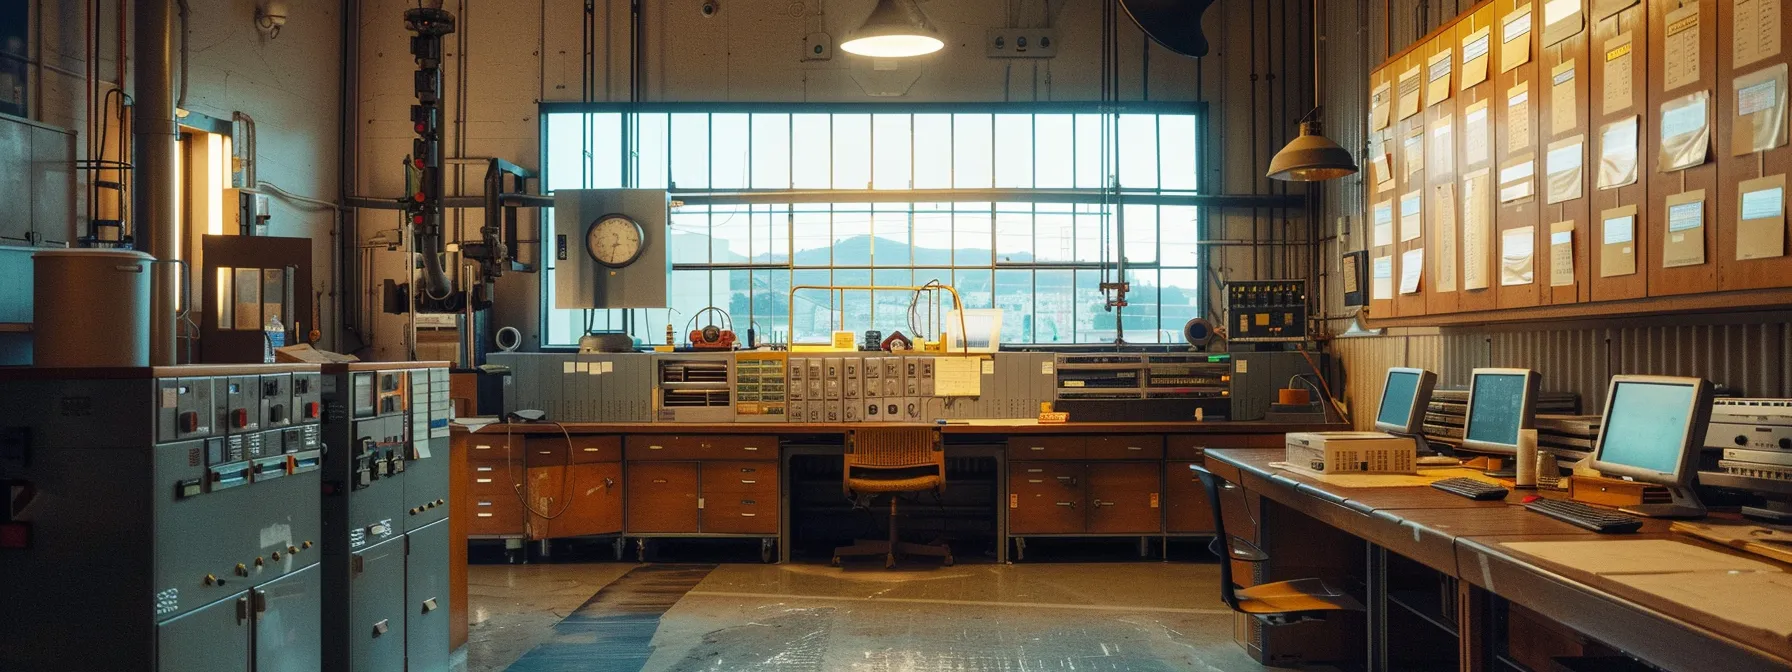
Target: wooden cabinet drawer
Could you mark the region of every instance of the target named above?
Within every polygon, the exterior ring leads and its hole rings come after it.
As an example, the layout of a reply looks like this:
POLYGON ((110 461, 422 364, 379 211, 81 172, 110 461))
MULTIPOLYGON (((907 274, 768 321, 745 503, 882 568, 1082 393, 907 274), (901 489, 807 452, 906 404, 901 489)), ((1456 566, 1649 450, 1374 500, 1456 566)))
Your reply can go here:
POLYGON ((1078 436, 1060 436, 1043 435, 1039 436, 1016 436, 1008 438, 1008 459, 1013 460, 1079 460, 1085 457, 1085 438, 1078 436))
MULTIPOLYGON (((570 462, 576 464, 619 461, 621 457, 621 439, 612 435, 586 436, 573 435, 571 439, 572 457, 570 462)), ((525 443, 525 453, 530 467, 561 466, 568 464, 568 438, 560 435, 531 436, 525 443)))
POLYGON ((504 460, 482 460, 469 460, 468 466, 469 492, 475 495, 488 495, 492 496, 503 495, 514 497, 515 487, 518 481, 524 474, 524 470, 520 462, 507 464, 504 460))
POLYGON ((1166 436, 1166 458, 1173 460, 1202 460, 1206 449, 1213 448, 1243 448, 1264 446, 1264 436, 1274 440, 1268 447, 1279 447, 1283 445, 1283 434, 1251 435, 1193 434, 1173 434, 1166 436))
MULTIPOLYGON (((513 456, 504 436, 490 436, 468 435, 466 446, 468 460, 495 460, 502 461, 513 456)), ((520 436, 512 436, 509 440, 519 447, 523 445, 524 437, 520 436)), ((518 450, 515 457, 520 459, 522 451, 518 450)))
POLYGON ((779 492, 778 465, 774 462, 707 461, 702 464, 702 491, 705 497, 725 493, 743 493, 759 495, 768 498, 775 498, 779 492))
POLYGON ((475 495, 469 498, 469 506, 470 514, 467 531, 469 535, 495 535, 518 536, 524 533, 523 517, 521 504, 512 492, 495 495, 475 495))
POLYGON ((1173 460, 1165 464, 1164 485, 1164 503, 1167 531, 1173 533, 1205 533, 1213 531, 1212 509, 1206 491, 1190 467, 1200 462, 1173 460))
POLYGON ((1106 462, 1088 464, 1086 468, 1086 490, 1088 502, 1088 532, 1095 534, 1153 534, 1162 531, 1161 498, 1161 467, 1159 463, 1106 462))
POLYGON ((694 533, 698 531, 698 503, 699 467, 696 462, 633 463, 627 466, 627 487, 625 493, 627 502, 626 531, 633 533, 694 533))
POLYGON ((757 436, 749 435, 636 435, 626 439, 626 458, 631 461, 664 460, 776 460, 778 440, 774 435, 757 436))
POLYGON ((727 492, 717 493, 705 492, 702 515, 702 532, 717 534, 777 534, 779 525, 777 496, 775 490, 768 494, 745 492, 727 492))
POLYGON ((574 464, 570 467, 555 466, 530 468, 528 499, 531 505, 529 532, 532 539, 587 536, 622 532, 622 497, 621 466, 619 462, 574 464))
POLYGON ((1157 460, 1163 457, 1164 440, 1161 435, 1143 435, 1094 436, 1086 438, 1085 457, 1091 460, 1157 460))
POLYGON ((1017 461, 1009 464, 1009 528, 1011 534, 1071 534, 1083 532, 1085 523, 1084 487, 1083 483, 1084 465, 1080 463, 1051 461, 1035 462, 1017 461))

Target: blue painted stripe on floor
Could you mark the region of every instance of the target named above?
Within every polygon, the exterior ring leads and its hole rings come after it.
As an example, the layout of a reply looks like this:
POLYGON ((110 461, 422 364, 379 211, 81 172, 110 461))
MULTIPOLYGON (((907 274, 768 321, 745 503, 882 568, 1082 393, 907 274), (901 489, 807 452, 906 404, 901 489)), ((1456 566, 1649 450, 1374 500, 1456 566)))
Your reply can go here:
POLYGON ((651 642, 663 615, 708 575, 716 565, 674 565, 644 565, 629 572, 602 589, 583 605, 556 624, 551 638, 532 649, 507 669, 511 672, 640 672, 651 654, 651 642))

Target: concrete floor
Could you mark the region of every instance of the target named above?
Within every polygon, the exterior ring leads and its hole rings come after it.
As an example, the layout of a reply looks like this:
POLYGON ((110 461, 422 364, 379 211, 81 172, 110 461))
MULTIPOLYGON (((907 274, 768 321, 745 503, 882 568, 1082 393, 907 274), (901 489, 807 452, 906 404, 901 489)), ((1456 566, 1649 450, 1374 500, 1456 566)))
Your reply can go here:
POLYGON ((517 670, 685 671, 689 670, 892 671, 1208 670, 1230 672, 1264 670, 1231 641, 1232 616, 1217 599, 1217 565, 1142 561, 1137 563, 924 566, 888 571, 872 566, 841 569, 818 565, 643 566, 623 563, 472 566, 470 573, 471 629, 466 661, 470 672, 517 670), (686 583, 659 580, 660 589, 626 587, 653 583, 654 572, 686 583), (636 650, 620 657, 609 652, 619 640, 636 650), (650 570, 625 577, 640 566, 650 570))

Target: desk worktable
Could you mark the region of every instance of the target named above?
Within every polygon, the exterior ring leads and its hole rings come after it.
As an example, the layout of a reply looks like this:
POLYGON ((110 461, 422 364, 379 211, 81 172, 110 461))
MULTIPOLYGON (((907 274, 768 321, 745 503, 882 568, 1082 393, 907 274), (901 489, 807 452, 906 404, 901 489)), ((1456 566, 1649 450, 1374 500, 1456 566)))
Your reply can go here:
POLYGON ((1206 467, 1233 484, 1366 541, 1369 669, 1387 669, 1387 555, 1392 552, 1459 580, 1457 608, 1461 670, 1488 669, 1484 601, 1489 593, 1544 615, 1589 637, 1667 670, 1792 670, 1792 643, 1750 624, 1731 621, 1626 586, 1607 577, 1531 556, 1503 544, 1522 541, 1613 541, 1643 539, 1675 539, 1725 553, 1766 561, 1728 548, 1670 533, 1668 520, 1647 520, 1638 534, 1600 535, 1527 510, 1520 505, 1521 491, 1503 501, 1479 502, 1428 487, 1348 488, 1270 466, 1284 458, 1282 449, 1224 448, 1206 451, 1206 467))

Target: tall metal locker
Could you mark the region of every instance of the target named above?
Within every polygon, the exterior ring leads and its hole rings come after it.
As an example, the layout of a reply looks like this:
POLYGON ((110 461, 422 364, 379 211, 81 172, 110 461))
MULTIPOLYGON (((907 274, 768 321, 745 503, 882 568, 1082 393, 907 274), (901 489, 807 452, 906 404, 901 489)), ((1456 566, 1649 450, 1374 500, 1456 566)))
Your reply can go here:
POLYGON ((7 531, 7 547, 0 550, 0 590, 8 609, 32 617, 13 619, 0 632, 0 669, 275 672, 318 669, 322 659, 315 639, 321 611, 319 485, 323 447, 318 430, 320 381, 316 365, 270 365, 6 370, 0 378, 0 476, 18 496, 0 514, 7 531))

